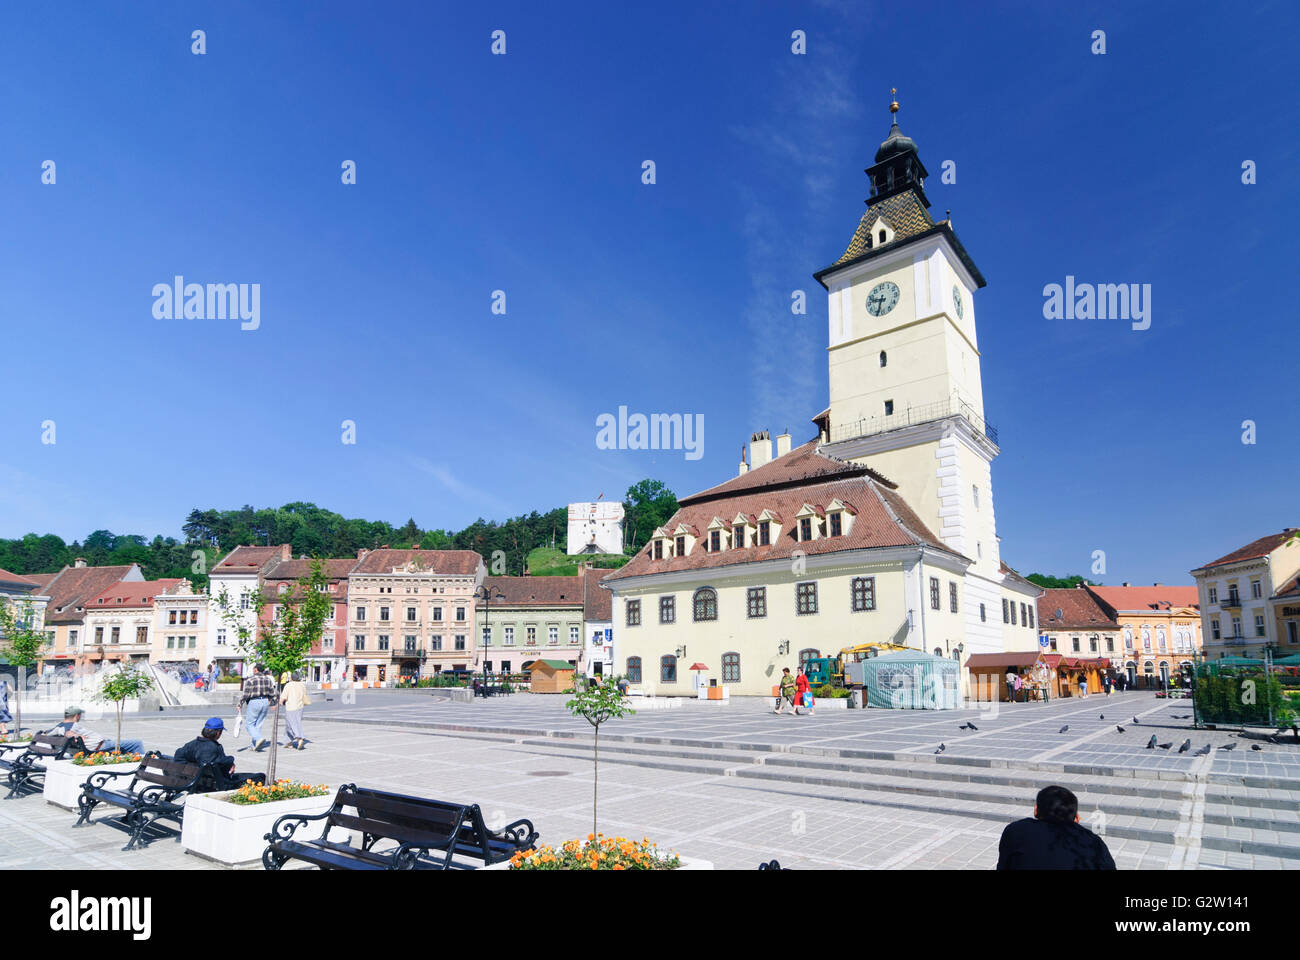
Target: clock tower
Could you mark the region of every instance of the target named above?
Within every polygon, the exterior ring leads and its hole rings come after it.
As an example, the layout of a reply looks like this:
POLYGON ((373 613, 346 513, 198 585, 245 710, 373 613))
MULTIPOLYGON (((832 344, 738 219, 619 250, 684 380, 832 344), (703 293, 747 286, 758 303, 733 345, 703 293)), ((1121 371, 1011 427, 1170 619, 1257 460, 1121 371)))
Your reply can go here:
POLYGON ((901 132, 896 99, 890 103, 892 125, 866 172, 870 181, 867 208, 842 256, 814 276, 828 292, 829 408, 815 419, 822 433, 822 451, 837 458, 864 463, 898 484, 901 495, 950 550, 971 560, 964 592, 968 649, 1002 649, 1002 569, 994 519, 990 464, 999 451, 996 431, 984 418, 975 292, 987 284, 947 219, 935 222, 924 190, 927 173, 914 141, 901 132))

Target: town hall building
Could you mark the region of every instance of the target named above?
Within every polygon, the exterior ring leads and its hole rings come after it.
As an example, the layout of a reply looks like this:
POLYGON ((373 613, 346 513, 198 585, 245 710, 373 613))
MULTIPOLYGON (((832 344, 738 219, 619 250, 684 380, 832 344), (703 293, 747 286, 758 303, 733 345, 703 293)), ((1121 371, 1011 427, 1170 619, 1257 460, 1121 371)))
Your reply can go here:
POLYGON ((774 457, 767 432, 755 433, 738 477, 679 501, 680 509, 627 565, 602 580, 614 596, 616 670, 658 694, 690 693, 699 665, 738 694, 767 694, 785 668, 865 642, 891 642, 963 662, 970 656, 1037 651, 1036 600, 1041 591, 1002 562, 995 522, 991 464, 999 452, 997 431, 985 420, 974 295, 986 282, 947 220, 933 221, 923 186, 927 174, 914 142, 899 130, 893 102, 894 123, 867 171, 871 187, 866 209, 843 255, 815 276, 828 293, 829 406, 814 418, 817 437, 792 449, 790 435, 778 436, 774 457))

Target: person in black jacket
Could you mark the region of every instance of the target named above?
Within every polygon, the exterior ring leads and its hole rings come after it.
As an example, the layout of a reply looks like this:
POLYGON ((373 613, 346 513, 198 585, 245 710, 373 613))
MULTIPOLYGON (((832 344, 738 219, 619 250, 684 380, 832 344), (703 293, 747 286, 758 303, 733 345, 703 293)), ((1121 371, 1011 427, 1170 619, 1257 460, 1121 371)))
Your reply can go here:
POLYGON ((1116 865, 1104 841, 1079 823, 1077 798, 1070 790, 1059 786, 1048 786, 1038 793, 1033 817, 1014 822, 1004 829, 999 846, 997 870, 1115 870, 1116 865))
POLYGON ((183 762, 215 765, 216 779, 215 790, 237 789, 249 780, 259 783, 265 783, 265 774, 238 774, 234 772, 235 760, 227 755, 218 742, 224 730, 224 723, 220 717, 208 718, 198 738, 188 742, 176 751, 173 759, 183 762))

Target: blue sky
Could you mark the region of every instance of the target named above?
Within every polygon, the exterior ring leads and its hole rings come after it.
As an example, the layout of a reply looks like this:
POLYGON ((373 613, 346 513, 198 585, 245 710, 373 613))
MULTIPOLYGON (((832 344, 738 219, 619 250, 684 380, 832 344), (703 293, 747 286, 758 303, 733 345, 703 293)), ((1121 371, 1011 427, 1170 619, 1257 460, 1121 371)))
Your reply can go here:
POLYGON ((888 88, 899 88, 901 128, 919 144, 936 219, 947 210, 989 285, 977 295, 986 412, 1001 434, 993 488, 1004 559, 1023 571, 1086 572, 1093 549, 1107 551, 1107 582, 1189 582, 1188 569, 1298 520, 1294 350, 1298 122, 1290 50, 1300 19, 1293 4, 1180 5, 769 4, 735 5, 130 3, 82 3, 0 9, 1 288, 0 537, 52 531, 71 541, 95 529, 177 535, 189 509, 310 500, 346 515, 447 528, 622 492, 649 475, 684 495, 733 476, 742 443, 759 427, 812 438, 810 418, 826 405, 825 297, 811 275, 841 254, 864 207, 865 168, 888 129, 888 88), (1152 329, 1135 333, 1125 321, 1044 321, 1042 288, 1070 274, 1082 281, 1151 283, 1152 329), (247 332, 230 320, 155 320, 151 289, 180 273, 189 281, 261 284, 261 328, 247 332), (619 409, 704 415, 705 453, 597 450, 595 418, 619 409), (789 313, 793 289, 809 291, 808 316, 789 313), (807 31, 807 55, 790 53, 792 30, 807 31), (340 184, 342 161, 357 162, 357 185, 340 184), (494 29, 506 31, 506 56, 489 53, 494 29), (939 183, 942 161, 956 161, 957 184, 939 183), (1257 162, 1258 184, 1241 184, 1242 161, 1257 162), (357 444, 340 443, 342 420, 356 421, 357 444), (207 54, 190 53, 193 29, 206 31, 207 54), (40 183, 42 161, 57 162, 57 184, 40 183), (506 290, 507 315, 490 313, 495 289, 506 290), (1243 419, 1257 423, 1257 444, 1241 443, 1243 419), (1090 53, 1095 29, 1106 30, 1106 55, 1090 53), (657 184, 640 183, 645 159, 656 162, 657 184), (40 443, 44 420, 56 422, 56 444, 40 443))

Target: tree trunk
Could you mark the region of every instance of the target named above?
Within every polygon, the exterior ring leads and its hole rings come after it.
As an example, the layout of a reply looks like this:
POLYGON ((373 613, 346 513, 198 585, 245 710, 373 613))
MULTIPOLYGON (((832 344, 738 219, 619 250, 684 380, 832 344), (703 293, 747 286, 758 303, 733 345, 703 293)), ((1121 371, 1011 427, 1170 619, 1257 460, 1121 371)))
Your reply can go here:
POLYGON ((22 689, 25 676, 25 667, 19 666, 17 673, 18 678, 15 693, 16 723, 15 739, 21 739, 22 721, 21 707, 22 699, 22 689))
POLYGON ((116 746, 116 750, 120 753, 122 752, 121 725, 122 719, 123 701, 119 700, 116 704, 117 722, 116 734, 117 733, 115 742, 116 746))
POLYGON ((270 740, 269 756, 267 772, 267 784, 274 784, 276 777, 276 767, 279 717, 278 702, 273 702, 272 707, 272 736, 270 740))
POLYGON ((599 726, 596 724, 594 738, 593 765, 593 834, 597 833, 597 799, 598 777, 598 744, 599 726))

